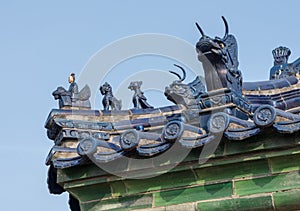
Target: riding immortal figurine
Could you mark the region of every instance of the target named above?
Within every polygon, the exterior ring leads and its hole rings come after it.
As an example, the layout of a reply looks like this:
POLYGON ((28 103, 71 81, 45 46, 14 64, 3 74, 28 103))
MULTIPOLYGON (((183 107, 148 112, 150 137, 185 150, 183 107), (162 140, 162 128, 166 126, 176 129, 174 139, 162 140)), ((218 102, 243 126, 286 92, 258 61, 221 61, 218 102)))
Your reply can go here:
POLYGON ((91 93, 90 89, 88 85, 85 85, 79 93, 78 89, 78 85, 75 81, 75 74, 73 73, 69 76, 68 81, 70 84, 69 89, 67 90, 62 87, 61 86, 56 89, 52 94, 56 100, 59 100, 59 108, 67 108, 74 107, 87 108, 91 108, 91 105, 89 99, 91 95, 91 93))

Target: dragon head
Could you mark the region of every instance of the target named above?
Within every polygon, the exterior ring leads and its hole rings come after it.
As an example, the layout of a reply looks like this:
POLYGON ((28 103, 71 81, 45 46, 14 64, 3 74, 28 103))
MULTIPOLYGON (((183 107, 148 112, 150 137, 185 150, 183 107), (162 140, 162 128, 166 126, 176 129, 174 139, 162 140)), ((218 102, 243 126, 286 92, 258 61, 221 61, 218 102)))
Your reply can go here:
POLYGON ((225 26, 225 34, 222 39, 218 37, 212 38, 206 35, 197 22, 196 25, 201 35, 201 37, 197 43, 196 45, 196 49, 198 56, 199 61, 203 62, 206 59, 213 63, 218 63, 222 61, 222 59, 226 59, 225 46, 226 48, 226 40, 228 37, 228 25, 226 19, 222 16, 225 26))
POLYGON ((235 89, 241 89, 241 73, 238 69, 238 60, 237 56, 238 52, 237 47, 237 43, 235 37, 229 33, 228 23, 227 23, 226 19, 222 16, 223 21, 225 26, 225 33, 222 38, 218 37, 212 38, 205 34, 197 22, 196 25, 201 35, 201 37, 196 45, 196 49, 199 61, 202 63, 204 69, 207 91, 209 91, 227 87, 235 87, 235 89))
MULTIPOLYGON (((189 83, 190 84, 184 84, 183 81, 184 81, 186 77, 186 73, 183 67, 175 64, 173 65, 181 69, 183 73, 182 77, 177 73, 173 71, 168 71, 176 76, 180 79, 172 82, 169 86, 165 88, 165 92, 164 93, 167 98, 167 99, 176 104, 181 104, 187 106, 195 105, 197 104, 197 100, 196 98, 200 95, 200 91, 202 92, 203 90, 195 90, 197 89, 194 84, 199 85, 201 83, 197 77, 196 81, 192 82, 193 84, 189 83)), ((203 88, 204 89, 204 85, 203 88)))

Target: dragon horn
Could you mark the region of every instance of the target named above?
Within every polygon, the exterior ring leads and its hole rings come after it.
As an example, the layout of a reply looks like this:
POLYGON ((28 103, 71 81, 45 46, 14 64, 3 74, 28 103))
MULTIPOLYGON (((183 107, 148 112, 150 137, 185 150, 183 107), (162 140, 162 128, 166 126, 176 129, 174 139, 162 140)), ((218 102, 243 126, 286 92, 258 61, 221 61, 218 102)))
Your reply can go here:
POLYGON ((186 73, 183 67, 180 66, 176 64, 173 65, 181 69, 183 73, 183 77, 182 77, 177 73, 173 71, 168 71, 171 73, 176 75, 180 80, 180 82, 184 81, 186 77, 186 73))
POLYGON ((197 28, 201 34, 202 36, 206 36, 205 35, 203 31, 197 22, 195 23, 197 27, 197 28))
POLYGON ((223 38, 223 40, 227 39, 229 30, 228 28, 228 24, 224 16, 222 16, 222 19, 225 25, 225 34, 223 38))

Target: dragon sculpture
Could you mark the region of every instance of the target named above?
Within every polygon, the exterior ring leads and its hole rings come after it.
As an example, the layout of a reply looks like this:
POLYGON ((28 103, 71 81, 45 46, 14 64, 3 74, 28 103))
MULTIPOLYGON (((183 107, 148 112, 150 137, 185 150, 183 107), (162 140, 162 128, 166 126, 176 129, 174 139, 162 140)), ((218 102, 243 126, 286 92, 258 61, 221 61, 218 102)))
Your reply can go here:
MULTIPOLYGON (((199 76, 192 82, 185 84, 186 73, 183 67, 176 65, 182 72, 183 76, 173 71, 169 71, 180 78, 165 88, 165 96, 176 105, 157 108, 147 106, 139 108, 136 104, 134 109, 128 110, 111 111, 107 109, 102 111, 94 110, 89 111, 73 110, 60 104, 60 110, 53 110, 50 114, 46 123, 49 138, 55 140, 55 145, 48 156, 47 163, 53 165, 57 168, 64 168, 77 165, 84 161, 86 156, 92 156, 96 162, 108 162, 122 156, 135 152, 142 156, 152 156, 163 152, 170 148, 176 140, 184 147, 193 148, 199 147, 213 140, 221 133, 229 140, 242 140, 260 133, 262 128, 272 126, 280 133, 291 133, 300 130, 300 104, 299 59, 291 64, 287 64, 287 57, 290 53, 287 48, 280 47, 273 51, 275 61, 274 66, 271 70, 271 75, 278 74, 275 78, 269 81, 253 82, 243 82, 242 74, 238 67, 238 48, 235 36, 229 33, 229 28, 226 19, 222 17, 225 27, 225 34, 222 39, 218 37, 212 38, 205 34, 202 28, 196 23, 201 36, 196 45, 196 50, 199 60, 202 64, 205 72, 206 89, 199 76), (286 66, 285 77, 281 76, 274 68, 286 66), (60 154, 65 155, 66 151, 75 156, 71 159, 58 158, 60 154), (81 116, 81 119, 65 118, 69 115, 74 116, 81 116), (71 148, 66 144, 67 140, 72 140, 71 148), (111 152, 101 153, 100 147, 111 152), (89 120, 89 116, 93 116, 93 121, 89 120), (285 60, 279 57, 285 55, 285 60)), ((133 90, 137 87, 133 81, 129 87, 133 90)), ((62 94, 53 93, 57 96, 62 96, 62 94)))
POLYGON ((197 22, 196 25, 201 35, 200 41, 196 44, 196 50, 198 54, 198 59, 202 63, 205 73, 205 78, 207 87, 207 91, 215 90, 227 87, 235 90, 239 93, 241 93, 242 85, 242 76, 241 71, 237 69, 239 64, 238 59, 238 53, 237 42, 234 36, 229 33, 228 25, 226 19, 222 16, 225 26, 225 34, 222 39, 218 37, 212 38, 206 35, 197 22))
POLYGON ((206 89, 200 76, 190 83, 185 84, 186 73, 183 67, 176 65, 182 72, 183 76, 173 71, 169 71, 180 78, 165 88, 165 97, 176 105, 154 108, 148 104, 140 105, 140 97, 144 104, 146 99, 141 91, 139 82, 134 82, 128 87, 135 92, 134 99, 134 109, 126 110, 116 110, 112 111, 107 108, 103 110, 90 110, 88 106, 84 106, 90 95, 88 87, 83 89, 83 97, 80 92, 77 99, 73 99, 71 93, 61 88, 57 89, 53 94, 56 99, 60 99, 59 109, 53 109, 49 115, 45 125, 49 139, 53 140, 55 144, 47 157, 46 164, 51 166, 52 170, 85 164, 89 161, 107 163, 123 156, 133 156, 137 158, 152 157, 168 150, 176 143, 186 148, 197 148, 215 140, 220 136, 224 136, 229 140, 243 140, 258 134, 265 128, 271 127, 279 133, 293 133, 300 130, 300 59, 288 64, 288 58, 291 52, 287 47, 278 47, 273 51, 274 65, 270 71, 270 80, 257 82, 243 82, 242 74, 239 69, 237 41, 233 34, 229 34, 229 28, 226 19, 222 17, 225 27, 225 35, 221 38, 217 37, 212 38, 205 34, 202 28, 196 23, 201 36, 196 45, 196 50, 198 57, 204 68, 206 89))
POLYGON ((167 98, 167 99, 176 104, 180 104, 191 107, 192 106, 198 106, 199 99, 198 99, 205 91, 205 87, 201 80, 200 76, 197 76, 192 82, 188 84, 184 84, 183 81, 185 80, 186 76, 186 72, 183 67, 175 64, 173 65, 181 69, 183 73, 182 77, 177 73, 173 71, 170 71, 170 73, 175 74, 179 79, 180 80, 176 80, 171 84, 165 88, 165 93, 164 93, 167 98))

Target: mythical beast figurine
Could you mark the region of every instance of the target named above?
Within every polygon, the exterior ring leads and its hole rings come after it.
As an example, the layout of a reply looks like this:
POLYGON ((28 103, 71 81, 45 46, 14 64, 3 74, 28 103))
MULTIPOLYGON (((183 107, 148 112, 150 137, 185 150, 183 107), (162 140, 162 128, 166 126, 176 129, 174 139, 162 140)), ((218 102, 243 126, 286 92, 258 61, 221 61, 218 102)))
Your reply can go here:
POLYGON ((132 100, 133 104, 135 109, 143 109, 152 108, 154 107, 149 104, 148 105, 147 99, 144 95, 144 91, 143 93, 141 90, 142 81, 132 81, 128 87, 128 89, 129 89, 135 92, 134 93, 132 100))
POLYGON ((169 100, 176 104, 181 104, 189 107, 194 106, 198 107, 199 102, 199 98, 205 91, 205 87, 201 80, 200 76, 197 76, 191 83, 185 84, 182 82, 185 80, 186 76, 186 72, 185 72, 184 68, 178 65, 175 64, 173 65, 181 69, 183 73, 182 77, 177 73, 173 71, 168 71, 171 73, 175 75, 180 79, 176 80, 166 88, 164 93, 168 100, 169 100))
POLYGON ((289 50, 281 48, 273 50, 273 54, 275 59, 274 66, 271 71, 272 78, 280 66, 288 67, 294 70, 289 73, 284 75, 289 77, 277 76, 278 80, 263 81, 255 82, 243 82, 241 71, 238 68, 238 48, 235 36, 229 33, 229 28, 226 20, 223 16, 222 18, 225 24, 225 34, 223 38, 212 38, 204 34, 202 28, 196 23, 197 27, 201 34, 201 37, 196 45, 196 50, 198 54, 198 58, 204 68, 207 91, 218 90, 223 88, 227 88, 234 92, 236 95, 245 96, 253 111, 261 104, 267 104, 283 110, 291 109, 300 106, 300 95, 296 95, 298 89, 299 79, 297 76, 300 66, 300 59, 291 64, 287 64, 287 58, 290 53, 289 50), (284 57, 285 55, 285 60, 280 62, 278 60, 284 57), (288 97, 292 95, 294 97, 288 97), (297 86, 293 88, 292 86, 297 86))
POLYGON ((122 104, 121 100, 118 100, 113 94, 111 85, 109 83, 105 82, 99 89, 102 95, 104 96, 102 102, 104 110, 109 110, 109 108, 110 106, 112 110, 121 110, 122 104))
POLYGON ((291 53, 290 49, 286 47, 281 46, 276 48, 272 51, 272 52, 274 59, 274 65, 270 70, 270 80, 277 79, 279 79, 291 76, 296 76, 300 71, 300 58, 299 58, 295 61, 292 63, 288 63, 288 59, 291 53))
POLYGON ((229 33, 228 25, 226 19, 222 16, 225 26, 225 34, 222 39, 218 37, 212 38, 206 35, 197 22, 196 25, 202 36, 196 46, 199 61, 201 61, 205 72, 205 78, 207 89, 207 91, 216 90, 222 88, 229 87, 234 89, 238 92, 241 92, 242 88, 242 76, 241 71, 237 69, 239 64, 238 59, 238 53, 237 42, 234 36, 229 33))
POLYGON ((90 109, 91 107, 89 99, 91 95, 90 87, 86 84, 79 92, 78 90, 78 86, 76 82, 75 81, 75 74, 73 73, 69 76, 68 81, 70 84, 69 89, 67 90, 62 87, 61 86, 56 89, 52 94, 56 100, 59 100, 59 108, 64 108, 77 107, 90 109))

